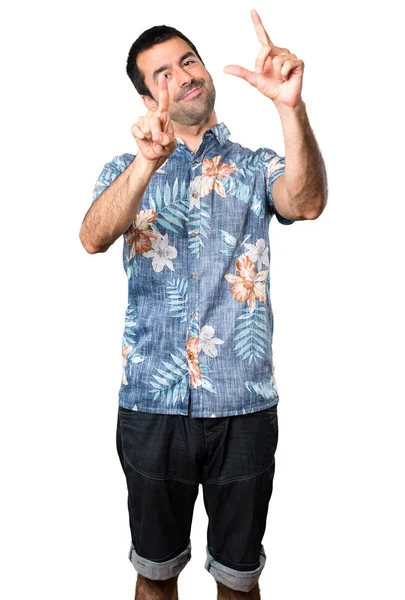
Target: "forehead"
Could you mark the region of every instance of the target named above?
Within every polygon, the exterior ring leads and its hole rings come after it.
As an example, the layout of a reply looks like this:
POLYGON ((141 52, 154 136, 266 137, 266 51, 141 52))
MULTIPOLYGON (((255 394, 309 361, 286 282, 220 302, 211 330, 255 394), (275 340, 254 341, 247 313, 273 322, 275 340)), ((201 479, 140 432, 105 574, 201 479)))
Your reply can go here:
POLYGON ((165 65, 177 64, 182 56, 188 52, 195 54, 193 50, 185 40, 176 37, 161 43, 157 44, 150 48, 139 53, 137 60, 138 67, 144 74, 146 83, 151 82, 154 71, 165 65))

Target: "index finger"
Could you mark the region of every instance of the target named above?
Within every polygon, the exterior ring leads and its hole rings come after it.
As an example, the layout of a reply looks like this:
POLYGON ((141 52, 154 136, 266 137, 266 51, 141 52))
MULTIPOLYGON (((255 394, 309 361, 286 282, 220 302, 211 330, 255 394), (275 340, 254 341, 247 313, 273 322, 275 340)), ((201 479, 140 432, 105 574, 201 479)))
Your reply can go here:
POLYGON ((167 111, 169 106, 169 97, 167 81, 163 73, 158 81, 159 88, 158 103, 159 104, 158 108, 159 112, 167 111))
POLYGON ((271 41, 268 35, 256 10, 252 10, 251 15, 254 25, 256 33, 260 42, 264 46, 272 46, 274 45, 271 41))

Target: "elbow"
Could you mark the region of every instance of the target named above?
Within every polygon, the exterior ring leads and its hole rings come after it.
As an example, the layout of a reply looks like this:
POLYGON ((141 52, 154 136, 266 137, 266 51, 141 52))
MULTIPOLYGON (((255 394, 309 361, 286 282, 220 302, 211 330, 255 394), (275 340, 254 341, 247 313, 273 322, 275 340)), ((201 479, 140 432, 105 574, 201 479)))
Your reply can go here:
POLYGON ((83 232, 83 230, 81 230, 79 236, 80 241, 85 250, 90 254, 94 254, 101 253, 105 252, 108 248, 109 247, 104 247, 98 246, 91 242, 91 241, 83 232))
POLYGON ((88 244, 82 243, 82 244, 86 251, 90 254, 96 254, 104 251, 90 244, 88 244))
POLYGON ((321 197, 316 201, 312 204, 311 208, 304 212, 303 217, 307 220, 316 220, 323 212, 325 208, 327 203, 327 199, 326 195, 321 197))

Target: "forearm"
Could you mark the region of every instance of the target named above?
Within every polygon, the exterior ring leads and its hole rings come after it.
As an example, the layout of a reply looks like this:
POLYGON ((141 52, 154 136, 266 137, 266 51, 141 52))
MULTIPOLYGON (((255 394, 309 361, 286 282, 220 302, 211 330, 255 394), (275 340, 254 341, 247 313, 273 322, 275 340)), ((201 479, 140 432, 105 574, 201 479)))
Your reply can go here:
POLYGON ((91 206, 84 218, 80 232, 80 239, 86 250, 90 253, 104 252, 127 230, 133 221, 141 203, 143 195, 154 172, 156 167, 150 165, 138 154, 134 160, 100 196, 91 206))
POLYGON ((301 102, 296 108, 288 108, 276 105, 281 120, 285 145, 285 180, 291 208, 298 215, 306 216, 306 218, 315 218, 320 215, 327 202, 327 177, 324 162, 308 119, 305 103, 301 102))

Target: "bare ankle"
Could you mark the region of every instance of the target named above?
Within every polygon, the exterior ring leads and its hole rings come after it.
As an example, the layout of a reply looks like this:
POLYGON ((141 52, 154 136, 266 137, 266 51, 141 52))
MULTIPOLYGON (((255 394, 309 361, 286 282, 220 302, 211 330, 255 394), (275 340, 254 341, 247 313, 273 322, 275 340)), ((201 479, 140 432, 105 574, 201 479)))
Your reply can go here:
POLYGON ((177 580, 178 576, 165 580, 152 580, 138 574, 136 586, 135 600, 178 600, 177 580))
POLYGON ((217 600, 260 600, 260 592, 258 583, 248 592, 243 592, 234 590, 228 587, 217 581, 218 593, 217 600))

